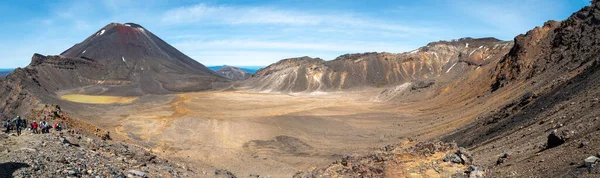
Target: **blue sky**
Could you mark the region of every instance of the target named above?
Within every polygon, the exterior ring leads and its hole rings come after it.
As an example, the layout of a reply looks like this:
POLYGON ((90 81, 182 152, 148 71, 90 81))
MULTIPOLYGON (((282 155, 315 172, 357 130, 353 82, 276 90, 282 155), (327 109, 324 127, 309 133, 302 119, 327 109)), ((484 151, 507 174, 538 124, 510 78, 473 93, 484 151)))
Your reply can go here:
POLYGON ((248 0, 167 1, 149 0, 140 1, 120 0, 75 0, 39 1, 7 0, 0 4, 0 62, 0 68, 24 67, 29 64, 33 52, 48 55, 58 54, 84 39, 110 22, 136 22, 191 57, 206 65, 223 65, 252 66, 267 65, 284 58, 304 56, 318 57, 329 60, 346 53, 376 52, 403 52, 412 50, 433 41, 447 40, 465 37, 496 37, 503 40, 511 40, 516 36, 544 23, 548 20, 563 20, 581 8, 589 4, 589 0, 427 0, 416 1, 392 0, 387 1, 275 0, 252 1, 248 0))

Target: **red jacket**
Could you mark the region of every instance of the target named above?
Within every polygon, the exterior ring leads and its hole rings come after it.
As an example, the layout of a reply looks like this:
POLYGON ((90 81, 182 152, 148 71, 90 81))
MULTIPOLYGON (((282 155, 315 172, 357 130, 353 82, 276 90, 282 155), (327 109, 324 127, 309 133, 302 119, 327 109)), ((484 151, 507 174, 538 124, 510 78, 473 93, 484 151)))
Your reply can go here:
POLYGON ((38 126, 37 122, 33 122, 33 129, 37 129, 38 127, 38 126))

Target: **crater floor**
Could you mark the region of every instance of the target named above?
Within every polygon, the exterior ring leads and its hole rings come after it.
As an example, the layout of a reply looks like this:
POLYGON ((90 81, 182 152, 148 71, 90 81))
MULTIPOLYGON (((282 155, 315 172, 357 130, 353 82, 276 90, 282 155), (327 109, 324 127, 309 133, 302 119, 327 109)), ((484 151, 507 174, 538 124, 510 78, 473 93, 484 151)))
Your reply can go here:
POLYGON ((101 105, 90 106, 94 110, 74 114, 85 115, 86 121, 107 129, 126 140, 148 148, 168 158, 189 163, 206 170, 227 169, 242 177, 252 174, 279 177, 289 177, 298 171, 312 167, 326 165, 346 154, 369 152, 389 144, 396 144, 408 137, 425 134, 430 135, 440 134, 443 129, 437 129, 443 122, 426 122, 414 116, 422 112, 409 103, 372 102, 372 96, 378 91, 289 94, 269 94, 238 91, 188 93, 164 96, 145 96, 131 103, 117 106, 101 105))

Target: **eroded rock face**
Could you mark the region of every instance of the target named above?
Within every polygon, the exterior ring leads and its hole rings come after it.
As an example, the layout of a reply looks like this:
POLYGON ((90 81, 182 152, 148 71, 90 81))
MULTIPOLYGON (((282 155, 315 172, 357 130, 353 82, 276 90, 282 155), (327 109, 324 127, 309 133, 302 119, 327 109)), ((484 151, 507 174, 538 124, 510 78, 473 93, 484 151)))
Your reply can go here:
POLYGON ((598 53, 600 49, 600 36, 598 32, 600 28, 600 1, 594 0, 591 5, 583 8, 562 22, 550 21, 541 26, 515 38, 515 45, 511 50, 489 73, 492 80, 488 92, 482 94, 487 101, 494 100, 499 104, 488 112, 479 114, 476 121, 442 139, 458 142, 459 145, 471 147, 475 154, 474 158, 489 157, 498 157, 500 152, 515 151, 515 158, 519 157, 519 161, 510 161, 504 156, 497 159, 489 159, 486 164, 494 166, 490 168, 496 177, 515 176, 512 172, 516 172, 518 177, 552 177, 587 176, 591 171, 579 169, 577 164, 591 153, 596 152, 599 129, 597 114, 600 110, 597 99, 600 93, 598 53), (536 167, 528 167, 533 162, 537 162, 536 167), (561 160, 559 163, 547 160, 561 160))
POLYGON ((242 85, 252 90, 282 92, 325 91, 333 91, 402 84, 414 80, 434 79, 441 76, 457 75, 476 70, 480 67, 500 59, 512 46, 512 42, 502 41, 491 38, 476 39, 466 38, 460 40, 435 42, 410 52, 397 54, 387 53, 368 53, 343 55, 331 61, 327 61, 317 58, 306 57, 286 59, 271 65, 259 71, 242 85))
POLYGON ((594 62, 599 57, 595 51, 599 51, 600 37, 598 30, 600 15, 598 12, 600 5, 597 1, 593 1, 593 5, 585 7, 567 19, 561 22, 551 21, 546 22, 543 26, 535 28, 525 34, 520 35, 515 38, 515 46, 506 57, 499 64, 496 68, 494 78, 496 81, 492 90, 496 90, 510 81, 521 81, 538 77, 544 77, 548 75, 554 75, 557 73, 567 73, 572 72, 581 67, 594 62))
MULTIPOLYGON (((64 89, 93 84, 103 80, 93 75, 101 73, 102 68, 93 61, 79 58, 74 59, 60 56, 44 56, 36 53, 32 58, 32 62, 28 67, 16 69, 5 78, 0 78, 0 92, 2 95, 0 98, 0 105, 3 118, 11 118, 17 115, 26 116, 27 113, 37 105, 43 103, 41 100, 54 101, 52 98, 56 98, 55 92, 64 89)), ((110 83, 108 80, 104 82, 110 83)))

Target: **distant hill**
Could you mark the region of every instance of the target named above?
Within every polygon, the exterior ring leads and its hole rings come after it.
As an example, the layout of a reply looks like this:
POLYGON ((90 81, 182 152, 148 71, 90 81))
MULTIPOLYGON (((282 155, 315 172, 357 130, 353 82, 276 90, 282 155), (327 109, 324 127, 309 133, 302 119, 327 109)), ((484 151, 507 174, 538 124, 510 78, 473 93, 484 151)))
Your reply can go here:
POLYGON ((233 80, 245 80, 251 77, 252 75, 244 70, 236 67, 230 66, 225 66, 215 72, 222 76, 233 80))
POLYGON ((458 40, 434 42, 410 52, 400 53, 378 53, 374 52, 342 55, 333 60, 328 61, 318 58, 304 57, 285 59, 261 69, 250 78, 243 83, 244 87, 260 91, 287 92, 304 92, 349 90, 368 87, 377 88, 384 86, 394 86, 410 82, 435 80, 443 77, 442 82, 452 80, 457 77, 486 65, 497 59, 501 59, 511 48, 514 42, 508 41, 503 41, 493 38, 462 38, 458 40))
MULTIPOLYGON (((255 74, 259 69, 266 67, 267 66, 233 66, 241 69, 251 74, 255 74)), ((218 71, 219 70, 222 68, 227 67, 227 65, 223 65, 221 66, 208 66, 208 68, 214 71, 218 71)))
POLYGON ((6 76, 7 75, 15 69, 0 69, 0 76, 6 76))

